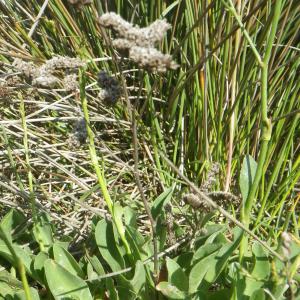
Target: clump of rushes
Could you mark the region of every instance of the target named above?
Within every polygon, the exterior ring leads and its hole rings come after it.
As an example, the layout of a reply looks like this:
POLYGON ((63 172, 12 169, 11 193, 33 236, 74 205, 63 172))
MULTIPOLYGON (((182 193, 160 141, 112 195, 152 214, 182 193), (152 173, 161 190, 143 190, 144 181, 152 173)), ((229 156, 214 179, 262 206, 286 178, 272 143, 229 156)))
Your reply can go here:
POLYGON ((117 37, 111 42, 116 49, 128 51, 129 58, 138 64, 141 68, 146 69, 152 72, 158 72, 162 73, 169 69, 176 69, 178 66, 172 59, 171 55, 161 53, 161 52, 154 48, 159 41, 161 41, 168 29, 172 26, 165 21, 167 20, 157 20, 147 27, 141 28, 122 19, 122 17, 112 12, 101 15, 99 19, 99 24, 104 27, 113 29, 117 37))
POLYGON ((98 75, 98 83, 101 88, 101 90, 99 94, 100 99, 108 105, 112 105, 116 104, 116 103, 121 96, 121 92, 122 90, 117 80, 114 78, 110 76, 104 71, 100 71, 98 75))
POLYGON ((31 62, 25 62, 20 59, 16 59, 14 63, 14 67, 19 71, 23 73, 31 81, 32 85, 37 86, 53 88, 60 80, 54 73, 61 70, 70 70, 85 66, 85 62, 77 58, 73 58, 58 56, 46 61, 43 65, 37 66, 31 62))

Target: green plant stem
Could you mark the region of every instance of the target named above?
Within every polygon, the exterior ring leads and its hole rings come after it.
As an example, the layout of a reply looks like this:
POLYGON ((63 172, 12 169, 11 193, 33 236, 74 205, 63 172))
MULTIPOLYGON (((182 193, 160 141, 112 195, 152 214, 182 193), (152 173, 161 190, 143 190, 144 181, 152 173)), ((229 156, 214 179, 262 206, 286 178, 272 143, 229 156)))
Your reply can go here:
POLYGON ((98 158, 96 152, 94 140, 94 134, 90 127, 89 115, 88 108, 87 100, 85 90, 85 70, 80 70, 80 97, 82 102, 82 106, 88 135, 89 143, 89 150, 92 163, 95 170, 98 181, 105 201, 107 205, 109 211, 115 224, 128 256, 131 257, 131 252, 130 247, 125 236, 124 229, 120 227, 120 222, 115 222, 113 203, 107 188, 104 176, 103 177, 103 172, 100 167, 98 162, 98 158))
MULTIPOLYGON (((270 33, 267 41, 265 53, 262 59, 253 42, 241 21, 240 17, 237 13, 231 0, 229 0, 229 5, 223 0, 222 1, 224 4, 233 15, 237 21, 254 54, 261 69, 261 121, 262 133, 261 138, 260 153, 259 153, 257 170, 247 198, 244 204, 241 215, 241 219, 244 225, 249 228, 251 210, 255 202, 255 199, 261 179, 264 175, 264 166, 268 148, 268 144, 271 137, 272 131, 271 121, 268 117, 268 72, 269 62, 274 41, 277 27, 280 17, 280 12, 282 0, 276 0, 274 10, 270 33)), ((247 239, 244 235, 241 245, 240 252, 240 259, 241 261, 247 248, 247 239)))
MULTIPOLYGON (((226 192, 229 190, 231 179, 232 160, 233 152, 233 148, 235 129, 236 109, 234 109, 236 100, 237 88, 237 69, 236 64, 235 64, 232 75, 231 94, 231 108, 233 108, 232 113, 230 118, 229 135, 228 152, 227 161, 226 179, 224 191, 226 192)), ((235 36, 234 54, 234 58, 237 62, 238 60, 239 51, 241 36, 241 30, 237 30, 235 36)), ((241 1, 239 0, 237 2, 237 6, 238 12, 240 15, 241 9, 241 1)))
MULTIPOLYGON (((243 212, 241 216, 243 222, 248 229, 249 226, 251 210, 255 202, 256 198, 256 194, 258 190, 261 179, 264 175, 264 166, 267 153, 268 149, 268 144, 271 137, 272 132, 272 128, 271 121, 268 117, 268 70, 272 47, 275 37, 277 27, 280 17, 280 12, 282 0, 277 0, 275 3, 273 19, 271 26, 271 30, 267 42, 265 53, 262 64, 260 64, 261 68, 261 122, 262 130, 260 151, 258 160, 258 164, 256 172, 253 183, 251 186, 250 191, 244 205, 243 212)), ((240 259, 242 259, 245 251, 247 247, 247 240, 245 237, 242 241, 240 252, 240 259)))
MULTIPOLYGON (((154 280, 156 284, 157 282, 159 273, 158 268, 159 268, 158 263, 158 246, 156 232, 156 222, 153 218, 151 212, 149 204, 146 198, 142 187, 140 178, 139 174, 138 151, 137 123, 139 119, 134 106, 132 106, 128 95, 126 82, 125 78, 120 70, 118 66, 117 59, 113 50, 111 53, 117 69, 120 75, 121 82, 125 99, 128 109, 129 118, 131 122, 132 132, 133 149, 134 149, 133 153, 134 165, 134 174, 135 180, 141 196, 144 206, 145 210, 150 222, 152 233, 153 247, 154 257, 153 255, 154 267, 154 280)), ((109 47, 113 48, 111 41, 104 30, 100 27, 102 35, 103 35, 104 39, 109 47)), ((142 90, 142 85, 140 85, 138 94, 138 98, 140 97, 142 90)), ((143 77, 141 73, 139 74, 140 80, 143 77)), ((154 149, 155 152, 155 146, 154 149)))
POLYGON ((33 178, 33 177, 30 164, 29 155, 28 139, 27 128, 26 118, 25 113, 25 109, 23 96, 19 93, 20 105, 20 110, 22 122, 22 127, 24 132, 23 141, 24 148, 25 152, 25 158, 27 167, 28 175, 28 180, 29 190, 31 205, 32 209, 33 221, 36 222, 37 218, 36 208, 34 199, 33 178))
POLYGON ((236 10, 231 0, 229 0, 229 4, 227 4, 225 0, 222 0, 223 3, 230 13, 232 13, 238 23, 239 26, 244 35, 248 42, 254 54, 257 61, 261 67, 263 66, 263 62, 261 56, 258 51, 250 36, 241 20, 241 19, 236 10))
POLYGON ((271 27, 271 31, 268 40, 261 70, 261 117, 262 133, 261 140, 262 140, 257 169, 254 179, 253 183, 251 186, 250 191, 245 203, 244 216, 244 220, 247 226, 249 222, 251 209, 254 203, 260 180, 263 175, 263 168, 267 152, 268 147, 268 143, 271 137, 272 131, 271 121, 268 117, 267 111, 268 105, 268 65, 271 53, 272 46, 274 41, 276 30, 279 20, 280 16, 281 0, 277 0, 275 4, 273 20, 271 27))

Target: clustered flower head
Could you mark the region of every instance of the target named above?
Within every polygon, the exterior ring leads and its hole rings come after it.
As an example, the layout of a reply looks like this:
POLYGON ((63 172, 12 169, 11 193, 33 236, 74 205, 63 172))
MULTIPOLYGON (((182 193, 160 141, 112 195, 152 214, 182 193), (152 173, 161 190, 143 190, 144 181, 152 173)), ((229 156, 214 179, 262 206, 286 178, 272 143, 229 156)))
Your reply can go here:
POLYGON ((62 82, 65 90, 68 91, 76 91, 74 90, 79 89, 79 85, 78 78, 77 74, 73 73, 68 75, 67 75, 64 77, 62 82))
POLYGON ((161 41, 167 31, 171 26, 164 20, 157 20, 147 27, 141 28, 130 23, 124 20, 120 16, 113 12, 110 12, 102 15, 99 19, 100 25, 107 28, 111 28, 115 31, 117 38, 113 40, 113 46, 121 50, 128 50, 129 58, 138 63, 140 67, 152 70, 150 71, 164 72, 168 69, 176 69, 178 66, 172 59, 171 55, 164 54, 154 48, 157 42, 161 41))
MULTIPOLYGON (((239 204, 240 206, 240 199, 236 196, 228 192, 216 191, 215 192, 205 193, 205 194, 219 206, 223 207, 227 207, 228 205, 232 205, 237 208, 239 204)), ((186 193, 188 194, 184 194, 182 200, 188 204, 195 209, 199 209, 202 212, 208 213, 214 210, 214 208, 202 197, 193 193, 186 193)))
POLYGON ((73 70, 80 67, 84 66, 86 64, 78 58, 73 58, 58 56, 46 61, 46 62, 40 66, 37 66, 31 62, 25 62, 17 58, 14 63, 15 68, 24 74, 27 78, 31 79, 32 83, 35 86, 48 87, 53 88, 60 80, 54 73, 60 70, 73 70))
POLYGON ((121 88, 119 85, 118 81, 114 78, 110 76, 104 71, 100 71, 98 75, 98 83, 101 88, 101 91, 99 92, 99 96, 102 101, 109 105, 114 105, 118 100, 121 96, 121 88))
POLYGON ((212 209, 212 207, 203 199, 197 195, 196 195, 192 193, 188 193, 188 194, 183 195, 183 201, 185 202, 195 209, 201 209, 201 212, 209 213, 212 209))

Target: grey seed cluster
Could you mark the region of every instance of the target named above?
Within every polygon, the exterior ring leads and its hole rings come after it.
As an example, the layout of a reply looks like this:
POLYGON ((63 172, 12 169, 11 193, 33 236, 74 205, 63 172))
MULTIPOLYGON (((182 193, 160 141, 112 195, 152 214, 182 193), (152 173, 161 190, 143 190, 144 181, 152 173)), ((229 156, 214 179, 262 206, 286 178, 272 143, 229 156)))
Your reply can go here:
POLYGON ((32 85, 37 86, 52 88, 59 82, 59 78, 51 74, 44 73, 37 77, 33 78, 32 83, 32 85))
POLYGON ((232 205, 236 208, 240 205, 241 201, 241 199, 233 194, 228 192, 220 191, 214 191, 209 193, 208 192, 208 196, 220 206, 223 207, 229 207, 227 206, 232 205))
POLYGON ((53 74, 55 72, 59 70, 65 70, 69 69, 73 70, 83 66, 86 64, 78 58, 73 58, 57 56, 45 62, 43 65, 39 66, 34 65, 32 62, 25 62, 19 59, 15 59, 15 68, 24 74, 24 75, 32 80, 32 85, 37 86, 53 88, 56 84, 60 81, 58 77, 53 74))
POLYGON ((167 69, 175 69, 177 68, 177 64, 173 61, 172 62, 172 58, 170 55, 166 55, 154 48, 147 48, 135 46, 130 49, 129 56, 132 60, 139 64, 142 68, 146 68, 151 70, 152 71, 156 71, 161 73, 166 72, 167 69))
POLYGON ((46 61, 46 62, 42 67, 43 69, 44 67, 47 72, 52 72, 56 70, 63 69, 76 69, 85 65, 85 62, 78 58, 73 58, 60 56, 56 56, 51 59, 46 61))
POLYGON ((123 39, 128 41, 130 45, 137 45, 141 47, 154 47, 156 42, 161 41, 168 29, 172 27, 164 20, 157 20, 149 26, 144 28, 141 28, 130 23, 122 19, 122 17, 113 12, 111 12, 102 15, 99 19, 99 22, 102 26, 112 28, 117 34, 119 36, 123 39))
POLYGON ((202 211, 200 212, 204 212, 207 213, 211 211, 212 207, 203 199, 199 196, 192 193, 184 194, 182 200, 191 206, 195 209, 198 209, 202 211))
MULTIPOLYGON (((235 206, 233 207, 237 207, 240 203, 240 199, 236 196, 228 192, 219 191, 215 191, 207 194, 206 195, 210 198, 218 205, 222 207, 228 207, 229 204, 235 206)), ((208 213, 214 210, 214 208, 210 205, 199 195, 197 195, 193 193, 184 194, 182 200, 191 206, 195 209, 199 209, 202 212, 208 213)))
POLYGON ((78 78, 77 74, 73 73, 75 74, 71 74, 67 75, 64 77, 62 82, 65 90, 68 91, 76 91, 74 90, 79 89, 79 85, 78 78))
POLYGON ((84 118, 81 118, 76 122, 72 131, 72 133, 69 138, 68 141, 69 144, 74 147, 78 147, 85 143, 88 135, 86 127, 86 123, 84 118))
POLYGON ((26 62, 18 58, 14 60, 14 66, 18 71, 22 72, 25 76, 29 78, 30 77, 36 77, 38 74, 37 70, 38 68, 31 62, 26 62))
POLYGON ((121 96, 121 88, 119 85, 118 81, 114 78, 110 76, 104 71, 100 71, 98 75, 98 83, 101 88, 100 93, 99 91, 99 96, 102 101, 109 105, 114 105, 118 100, 121 96))
POLYGON ((164 72, 168 69, 176 69, 178 66, 172 59, 171 55, 166 55, 155 49, 156 43, 162 40, 167 31, 171 26, 164 20, 157 20, 147 27, 141 28, 130 23, 122 19, 122 17, 113 12, 110 12, 102 15, 99 19, 100 25, 107 28, 111 28, 116 32, 117 38, 113 40, 113 46, 121 50, 128 50, 129 57, 141 67, 145 69, 149 69, 151 71, 164 72))

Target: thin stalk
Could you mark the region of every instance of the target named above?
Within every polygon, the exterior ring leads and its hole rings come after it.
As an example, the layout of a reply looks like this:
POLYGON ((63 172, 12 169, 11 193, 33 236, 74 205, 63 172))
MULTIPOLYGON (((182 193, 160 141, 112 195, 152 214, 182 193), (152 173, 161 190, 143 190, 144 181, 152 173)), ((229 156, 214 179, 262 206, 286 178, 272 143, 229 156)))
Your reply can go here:
MULTIPOLYGON (((144 194, 139 175, 138 166, 138 149, 137 128, 137 124, 138 120, 135 109, 133 108, 129 99, 126 82, 125 78, 122 72, 120 72, 117 62, 117 59, 114 51, 111 51, 112 56, 119 74, 120 76, 124 97, 127 105, 129 117, 132 127, 133 148, 134 148, 133 154, 134 162, 134 172, 135 180, 139 190, 143 203, 147 216, 149 220, 152 232, 153 248, 154 253, 153 257, 154 263, 154 281, 156 282, 158 279, 158 251, 156 231, 156 223, 152 216, 149 204, 144 194)), ((111 41, 104 30, 100 27, 101 33, 107 45, 113 50, 113 47, 111 41)), ((140 98, 141 90, 142 86, 140 86, 139 93, 140 98)))
MULTIPOLYGON (((229 138, 227 162, 226 179, 224 191, 226 192, 229 190, 231 179, 232 158, 233 154, 233 148, 235 128, 235 109, 233 109, 232 112, 230 119, 229 134, 229 138)), ((238 63, 234 63, 233 68, 232 80, 231 89, 231 108, 235 107, 236 98, 237 90, 236 92, 237 86, 237 64, 238 63)), ((241 31, 240 29, 236 31, 235 38, 234 55, 234 59, 236 62, 238 61, 239 51, 239 47, 241 39, 241 31)), ((241 10, 241 2, 242 1, 238 0, 237 5, 237 13, 240 14, 241 10)))
POLYGON ((227 0, 229 1, 229 4, 224 1, 226 0, 222 0, 222 2, 231 14, 232 13, 238 23, 239 26, 244 35, 248 42, 260 66, 264 65, 261 57, 255 45, 245 27, 241 20, 241 19, 236 10, 231 0, 227 0))
POLYGON ((28 176, 29 192, 31 205, 33 218, 34 222, 36 221, 36 216, 37 216, 35 203, 34 199, 33 178, 29 157, 28 137, 27 130, 27 126, 25 113, 25 109, 23 96, 19 93, 20 105, 20 110, 22 122, 22 127, 24 132, 23 141, 25 156, 26 163, 27 167, 28 176))
POLYGON ((89 142, 89 151, 91 159, 92 164, 96 173, 97 178, 105 201, 107 205, 109 211, 115 224, 128 256, 131 257, 131 250, 124 233, 124 228, 121 228, 120 223, 115 221, 114 212, 114 206, 109 193, 107 187, 103 173, 99 165, 94 140, 94 133, 90 127, 89 114, 87 100, 85 90, 85 81, 86 83, 85 74, 85 70, 80 70, 80 94, 84 116, 85 119, 89 142))
POLYGON ((244 215, 245 219, 244 218, 245 223, 249 225, 249 222, 251 209, 255 201, 255 196, 261 179, 263 175, 263 168, 267 152, 268 147, 268 143, 271 137, 272 131, 271 121, 268 117, 267 109, 268 107, 268 66, 271 54, 272 46, 274 42, 275 36, 276 31, 280 16, 280 12, 282 0, 278 0, 275 2, 274 13, 271 28, 270 34, 268 38, 266 50, 263 59, 263 63, 261 69, 261 117, 262 133, 261 140, 262 140, 260 152, 258 160, 258 164, 256 172, 253 183, 251 186, 250 191, 245 203, 244 215))
MULTIPOLYGON (((241 21, 240 17, 237 13, 231 0, 229 0, 229 5, 223 0, 222 1, 224 4, 233 15, 237 21, 254 54, 261 69, 261 120, 262 132, 260 150, 256 173, 247 198, 244 204, 241 215, 241 219, 246 228, 249 228, 251 210, 256 199, 257 192, 261 179, 264 175, 264 169, 263 169, 265 162, 268 148, 268 144, 271 137, 272 129, 271 122, 268 116, 268 70, 272 47, 274 42, 277 27, 280 17, 280 12, 282 0, 276 0, 275 2, 274 13, 271 25, 271 30, 267 41, 265 53, 262 59, 253 42, 241 21)), ((241 244, 240 253, 240 261, 243 257, 247 246, 247 239, 244 237, 241 244)))
POLYGON ((37 215, 37 211, 36 207, 34 190, 33 181, 33 175, 31 170, 31 166, 29 156, 28 134, 26 116, 23 96, 19 93, 20 105, 20 110, 22 122, 22 127, 24 132, 23 143, 24 147, 25 157, 27 168, 28 179, 29 191, 29 196, 31 204, 33 220, 34 223, 33 232, 36 239, 42 252, 46 251, 45 245, 42 237, 41 230, 39 224, 39 220, 37 215))

